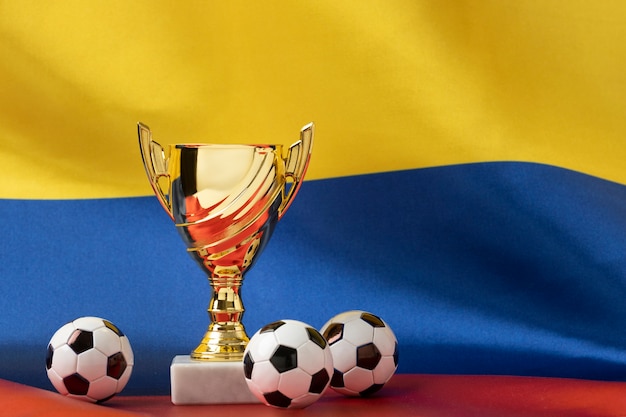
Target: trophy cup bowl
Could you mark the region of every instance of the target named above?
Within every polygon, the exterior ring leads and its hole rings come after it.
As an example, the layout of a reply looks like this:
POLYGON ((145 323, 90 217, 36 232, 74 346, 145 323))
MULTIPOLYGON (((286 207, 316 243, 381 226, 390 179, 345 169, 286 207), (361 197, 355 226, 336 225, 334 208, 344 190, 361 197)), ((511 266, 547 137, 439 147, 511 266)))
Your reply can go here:
POLYGON ((176 403, 240 402, 225 393, 215 400, 204 399, 203 395, 216 394, 216 385, 216 369, 235 369, 228 362, 238 365, 242 360, 248 337, 241 321, 244 311, 240 293, 244 275, 253 265, 269 240, 276 225, 288 209, 299 189, 308 166, 313 139, 313 123, 308 124, 301 129, 300 140, 290 146, 285 157, 282 145, 238 145, 190 143, 170 145, 165 147, 154 141, 149 127, 139 122, 138 127, 139 143, 144 166, 150 183, 159 202, 172 219, 191 256, 208 276, 211 289, 211 297, 208 309, 211 324, 197 347, 188 358, 175 357, 172 367, 172 400, 176 403), (176 361, 181 367, 189 366, 204 370, 190 376, 178 378, 181 389, 175 389, 174 366, 176 361), (195 396, 189 393, 190 387, 205 383, 204 394, 195 396), (182 394, 175 398, 179 390, 182 394))

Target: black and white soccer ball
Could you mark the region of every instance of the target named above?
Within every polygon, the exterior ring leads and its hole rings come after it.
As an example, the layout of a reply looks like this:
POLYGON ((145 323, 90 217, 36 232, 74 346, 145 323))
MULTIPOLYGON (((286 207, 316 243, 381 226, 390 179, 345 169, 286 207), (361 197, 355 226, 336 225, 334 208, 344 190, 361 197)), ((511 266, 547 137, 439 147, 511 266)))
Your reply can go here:
POLYGON ((126 385, 131 375, 134 362, 133 352, 128 339, 117 326, 105 319, 94 317, 81 317, 63 326, 56 331, 48 344, 46 360, 47 375, 55 389, 60 393, 67 396, 92 402, 104 402, 120 392, 126 385))
POLYGON ((368 396, 380 390, 396 371, 398 364, 398 345, 397 340, 392 330, 379 316, 363 311, 356 310, 345 312, 337 315, 331 319, 322 327, 321 332, 328 342, 333 356, 334 370, 330 385, 337 392, 350 396, 368 396))
POLYGON ((319 399, 328 387, 333 370, 332 354, 326 341, 316 329, 305 323, 294 320, 281 320, 267 325, 255 333, 249 342, 244 353, 244 374, 249 389, 259 400, 268 405, 280 408, 304 408, 319 399))

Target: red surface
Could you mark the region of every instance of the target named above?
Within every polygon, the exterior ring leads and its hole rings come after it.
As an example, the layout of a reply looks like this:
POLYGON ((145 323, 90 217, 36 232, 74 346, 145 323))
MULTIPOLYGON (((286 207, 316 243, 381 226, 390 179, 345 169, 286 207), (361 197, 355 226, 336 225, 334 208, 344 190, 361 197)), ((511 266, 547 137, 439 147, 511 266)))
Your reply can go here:
POLYGON ((0 415, 15 416, 25 415, 100 416, 118 416, 139 415, 189 417, 212 415, 223 417, 252 415, 256 417, 297 415, 302 416, 366 416, 474 417, 585 417, 626 416, 626 383, 547 378, 488 376, 410 375, 394 375, 386 387, 373 398, 347 398, 330 391, 322 399, 304 410, 281 410, 258 404, 248 405, 173 406, 168 396, 148 397, 119 396, 102 405, 89 404, 63 397, 58 394, 0 380, 0 415))
POLYGON ((0 380, 0 416, 9 416, 13 417, 22 416, 44 416, 85 417, 132 416, 137 415, 118 409, 114 409, 107 407, 103 407, 93 404, 69 398, 56 393, 27 386, 3 380, 0 380))

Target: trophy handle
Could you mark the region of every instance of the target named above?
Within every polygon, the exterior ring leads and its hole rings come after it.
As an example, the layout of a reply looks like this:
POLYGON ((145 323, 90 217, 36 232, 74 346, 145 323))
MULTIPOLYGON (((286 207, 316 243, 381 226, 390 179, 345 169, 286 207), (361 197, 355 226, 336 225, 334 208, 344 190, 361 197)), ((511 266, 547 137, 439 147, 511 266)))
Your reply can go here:
POLYGON ((157 142, 152 140, 152 135, 149 127, 141 122, 138 125, 139 143, 143 162, 150 184, 154 191, 159 202, 172 219, 174 219, 171 204, 167 197, 169 194, 169 174, 167 168, 167 160, 162 146, 157 142), (159 181, 162 178, 167 178, 168 187, 165 191, 159 181))
POLYGON ((314 123, 309 123, 301 129, 300 140, 290 146, 286 160, 285 167, 285 176, 286 180, 291 180, 287 195, 283 201, 278 211, 278 218, 280 220, 291 204, 300 187, 305 174, 308 167, 312 148, 314 132, 314 123))

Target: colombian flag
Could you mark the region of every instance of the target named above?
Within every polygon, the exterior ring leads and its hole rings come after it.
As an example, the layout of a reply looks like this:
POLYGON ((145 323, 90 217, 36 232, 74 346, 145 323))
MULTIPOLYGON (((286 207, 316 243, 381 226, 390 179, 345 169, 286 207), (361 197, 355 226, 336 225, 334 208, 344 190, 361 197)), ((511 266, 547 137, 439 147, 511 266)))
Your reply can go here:
POLYGON ((206 329, 210 287, 148 185, 137 142, 137 121, 147 123, 160 143, 196 142, 285 144, 297 142, 301 126, 315 121, 316 136, 306 181, 243 285, 244 322, 249 334, 277 319, 298 319, 317 327, 344 310, 361 309, 377 314, 390 324, 399 340, 399 373, 506 374, 626 380, 626 6, 622 1, 449 1, 407 0, 231 1, 0 1, 0 278, 0 378, 51 389, 45 375, 44 360, 48 339, 63 323, 85 315, 105 317, 120 326, 136 351, 134 373, 125 393, 169 393, 169 364, 174 355, 190 353, 206 329))

